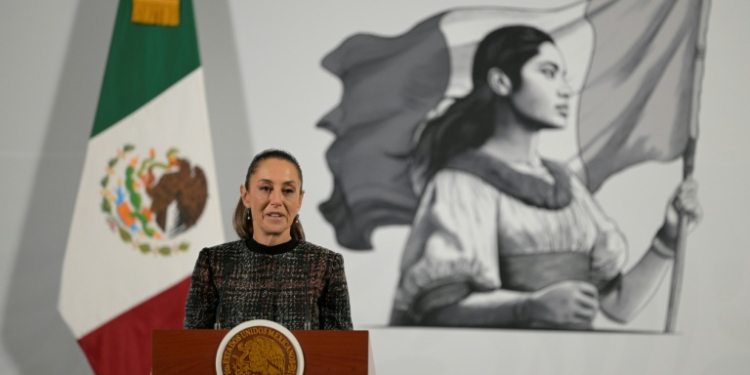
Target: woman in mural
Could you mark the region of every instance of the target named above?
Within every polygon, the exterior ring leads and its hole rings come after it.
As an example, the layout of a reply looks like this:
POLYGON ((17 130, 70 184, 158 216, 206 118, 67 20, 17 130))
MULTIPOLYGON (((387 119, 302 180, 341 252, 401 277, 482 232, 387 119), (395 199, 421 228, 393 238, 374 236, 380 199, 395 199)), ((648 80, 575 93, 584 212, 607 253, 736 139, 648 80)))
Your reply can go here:
POLYGON ((693 224, 700 216, 695 184, 691 179, 680 184, 668 205, 664 223, 657 232, 649 249, 629 271, 624 272, 627 248, 624 237, 606 216, 580 180, 564 167, 539 156, 537 146, 540 131, 565 127, 569 113, 569 101, 572 91, 565 78, 565 61, 550 36, 532 27, 512 26, 492 31, 477 47, 472 70, 473 90, 455 102, 440 116, 428 123, 415 149, 414 160, 420 180, 427 181, 402 259, 401 272, 391 317, 392 325, 435 325, 588 329, 599 310, 617 322, 627 322, 648 302, 672 262, 678 231, 678 214, 682 214, 693 224))

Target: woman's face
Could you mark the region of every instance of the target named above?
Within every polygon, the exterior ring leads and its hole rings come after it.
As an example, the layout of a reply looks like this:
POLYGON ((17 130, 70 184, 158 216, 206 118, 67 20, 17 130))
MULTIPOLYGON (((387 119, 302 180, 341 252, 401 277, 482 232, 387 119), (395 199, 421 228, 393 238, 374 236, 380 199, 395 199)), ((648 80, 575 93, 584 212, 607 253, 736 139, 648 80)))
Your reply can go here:
POLYGON ((566 69, 563 58, 558 48, 552 43, 546 42, 539 45, 539 53, 528 61, 521 69, 521 87, 517 90, 513 90, 509 98, 518 114, 543 127, 560 128, 566 125, 569 112, 569 100, 571 93, 571 89, 565 77, 566 69))
POLYGON ((250 175, 249 186, 247 190, 243 184, 240 188, 243 203, 251 212, 253 228, 253 236, 256 241, 266 244, 275 244, 287 241, 291 238, 290 228, 301 206, 304 193, 301 189, 300 177, 294 165, 287 160, 272 158, 261 162, 254 174, 250 175))

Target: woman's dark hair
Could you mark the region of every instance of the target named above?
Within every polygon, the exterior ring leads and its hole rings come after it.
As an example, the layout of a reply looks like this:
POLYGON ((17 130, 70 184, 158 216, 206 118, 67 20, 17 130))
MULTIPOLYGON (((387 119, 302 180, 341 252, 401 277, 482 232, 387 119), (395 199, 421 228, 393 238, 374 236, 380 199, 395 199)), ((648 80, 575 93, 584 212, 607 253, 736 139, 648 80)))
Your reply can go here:
MULTIPOLYGON (((244 184, 245 188, 249 190, 249 181, 251 176, 256 173, 261 163, 266 160, 271 159, 278 159, 287 161, 294 165, 298 173, 300 181, 300 193, 302 190, 303 177, 301 168, 296 158, 286 151, 275 149, 268 149, 261 152, 254 157, 247 171, 244 184)), ((243 204, 242 198, 240 198, 235 210, 233 221, 234 228, 239 237, 244 239, 251 238, 253 234, 252 220, 249 218, 250 214, 248 209, 243 204)), ((305 234, 297 214, 295 218, 290 230, 291 237, 300 240, 305 240, 305 234)))
POLYGON ((440 116, 428 122, 413 152, 414 162, 423 166, 424 177, 426 182, 453 157, 468 149, 480 147, 494 132, 495 110, 494 103, 498 97, 489 86, 487 79, 489 69, 498 68, 509 77, 514 91, 521 87, 521 69, 526 62, 539 53, 539 46, 546 42, 555 43, 547 33, 529 26, 509 26, 492 31, 479 44, 475 53, 472 70, 472 91, 464 97, 458 99, 440 116))

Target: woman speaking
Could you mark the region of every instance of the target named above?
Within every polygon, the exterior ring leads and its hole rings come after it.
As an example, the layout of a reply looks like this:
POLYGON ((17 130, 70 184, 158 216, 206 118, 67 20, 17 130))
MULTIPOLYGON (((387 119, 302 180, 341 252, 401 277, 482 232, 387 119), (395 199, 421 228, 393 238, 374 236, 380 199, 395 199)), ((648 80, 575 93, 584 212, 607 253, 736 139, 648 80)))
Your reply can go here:
POLYGON ((240 196, 233 222, 239 240, 204 249, 200 253, 194 270, 186 304, 184 325, 185 329, 230 328, 248 320, 263 319, 274 321, 291 330, 312 329, 343 330, 352 329, 349 299, 342 255, 306 241, 298 215, 304 195, 301 169, 296 159, 287 152, 273 149, 264 151, 254 157, 248 169, 244 183, 240 187, 240 196))

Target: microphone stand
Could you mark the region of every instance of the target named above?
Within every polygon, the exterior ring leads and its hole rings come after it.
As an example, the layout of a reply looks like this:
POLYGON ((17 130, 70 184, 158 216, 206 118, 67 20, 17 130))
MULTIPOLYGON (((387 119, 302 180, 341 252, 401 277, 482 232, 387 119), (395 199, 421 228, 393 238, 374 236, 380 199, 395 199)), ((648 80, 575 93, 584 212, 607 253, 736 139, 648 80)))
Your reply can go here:
POLYGON ((309 255, 305 257, 306 261, 306 269, 305 290, 306 312, 305 330, 311 330, 311 310, 310 312, 312 306, 311 301, 311 297, 309 291, 309 284, 311 281, 311 265, 309 259, 309 255))
MULTIPOLYGON (((224 266, 222 270, 222 283, 217 305, 216 310, 214 326, 214 329, 222 329, 221 324, 220 317, 222 304, 223 296, 225 292, 227 281, 228 281, 227 276, 227 261, 224 261, 224 266)), ((232 269, 229 273, 230 276, 233 271, 234 267, 234 261, 231 261, 230 264, 232 269)))

